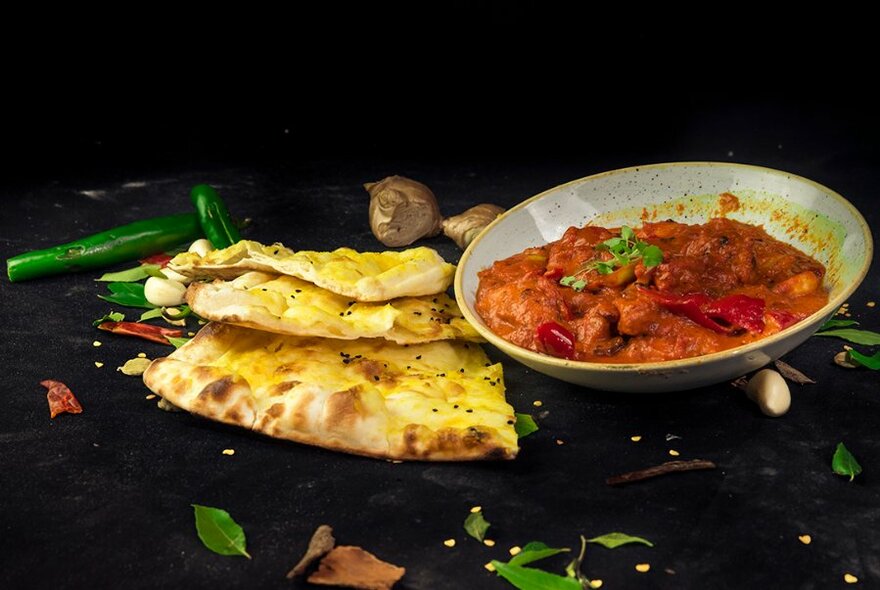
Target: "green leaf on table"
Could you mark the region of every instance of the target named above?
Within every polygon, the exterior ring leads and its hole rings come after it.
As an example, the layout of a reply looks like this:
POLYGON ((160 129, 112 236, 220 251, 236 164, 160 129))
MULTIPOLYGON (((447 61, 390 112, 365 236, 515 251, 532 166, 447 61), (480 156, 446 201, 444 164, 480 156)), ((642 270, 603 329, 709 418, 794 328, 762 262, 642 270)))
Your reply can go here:
POLYGON ((93 322, 93 326, 97 327, 101 324, 108 321, 119 322, 125 320, 125 315, 119 312, 112 312, 111 312, 98 319, 93 322))
POLYGON ((222 555, 236 555, 245 556, 250 560, 251 556, 246 552, 246 541, 244 531, 225 510, 200 505, 192 504, 194 509, 196 530, 200 539, 208 549, 222 555))
POLYGON ((159 318, 163 317, 163 312, 161 308, 155 308, 147 311, 141 314, 139 321, 140 322, 150 319, 159 318))
POLYGON ((832 461, 832 468, 834 473, 849 477, 852 482, 857 474, 858 476, 862 471, 861 467, 854 457, 845 446, 842 442, 837 445, 832 461))
POLYGON ((846 320, 830 319, 823 324, 817 331, 823 331, 832 329, 837 328, 841 328, 860 324, 858 321, 852 320, 846 320))
POLYGON ((128 307, 137 307, 151 309, 157 307, 145 300, 144 289, 144 285, 140 283, 128 283, 117 282, 106 285, 112 295, 98 295, 99 298, 109 302, 128 307))
POLYGON ((514 428, 519 438, 522 438, 539 430, 539 429, 532 416, 528 414, 520 413, 515 413, 516 420, 514 426, 514 428))
POLYGON ((880 345, 880 333, 871 331, 848 328, 830 330, 816 333, 815 336, 819 336, 836 337, 853 343, 872 346, 876 345, 880 345))
POLYGON ((855 364, 857 364, 872 370, 880 370, 880 352, 875 353, 873 356, 868 356, 855 350, 850 350, 846 352, 848 357, 855 364))
POLYGON ((179 348, 191 340, 191 338, 164 336, 175 348, 179 348))
POLYGON ((541 542, 530 542, 522 548, 518 554, 512 557, 508 563, 512 565, 520 566, 565 552, 569 552, 570 548, 552 548, 541 542))
POLYGON ((653 543, 643 538, 629 535, 624 533, 616 532, 606 534, 586 540, 586 542, 598 544, 610 549, 613 549, 623 545, 636 543, 645 545, 649 547, 653 547, 653 543))
POLYGON ((101 282, 120 282, 124 283, 135 282, 148 278, 150 276, 160 276, 165 277, 161 273, 159 265, 140 265, 140 266, 125 270, 111 273, 105 273, 99 278, 94 280, 101 282))
POLYGON ((485 541, 485 535, 487 530, 491 526, 489 522, 485 520, 481 511, 477 511, 469 514, 465 520, 463 526, 466 532, 472 537, 481 542, 485 541))
POLYGON ((558 575, 534 568, 529 568, 493 560, 491 563, 499 576, 503 578, 520 590, 583 590, 582 584, 573 578, 558 575))

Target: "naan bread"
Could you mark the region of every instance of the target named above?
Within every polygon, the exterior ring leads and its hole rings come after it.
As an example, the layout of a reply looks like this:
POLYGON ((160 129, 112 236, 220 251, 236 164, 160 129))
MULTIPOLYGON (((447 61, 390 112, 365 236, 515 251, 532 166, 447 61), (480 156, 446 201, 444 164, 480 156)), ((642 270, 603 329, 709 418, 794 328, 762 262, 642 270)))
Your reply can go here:
POLYGON ((293 251, 280 244, 266 246, 257 242, 243 240, 227 248, 213 251, 202 257, 192 252, 178 254, 168 265, 173 270, 188 277, 232 279, 250 271, 259 271, 293 276, 313 283, 335 293, 360 301, 386 301, 398 297, 428 295, 445 291, 451 283, 455 270, 454 265, 445 262, 436 251, 424 246, 399 252, 360 252, 347 248, 340 248, 331 252, 293 251))
POLYGON ((360 303, 300 279, 257 272, 250 272, 234 280, 191 284, 186 295, 187 302, 196 314, 206 319, 283 334, 347 339, 364 338, 385 338, 401 345, 451 339, 482 340, 479 335, 463 317, 455 301, 445 294, 401 298, 385 303, 360 303))
POLYGON ((172 403, 195 414, 276 437, 377 458, 427 460, 513 459, 518 452, 514 410, 505 400, 501 364, 491 364, 478 345, 451 340, 403 347, 380 339, 340 340, 286 336, 211 322, 197 336, 169 356, 155 360, 143 375, 146 386, 172 403))

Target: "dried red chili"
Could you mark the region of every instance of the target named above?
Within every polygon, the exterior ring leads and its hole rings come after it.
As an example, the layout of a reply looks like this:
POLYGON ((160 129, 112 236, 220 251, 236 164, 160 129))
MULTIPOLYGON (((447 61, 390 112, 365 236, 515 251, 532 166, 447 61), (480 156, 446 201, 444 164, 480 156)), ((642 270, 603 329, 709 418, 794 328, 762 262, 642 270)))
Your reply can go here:
POLYGON ((551 321, 542 324, 537 327, 536 332, 537 339, 541 342, 546 351, 555 356, 573 360, 575 353, 575 337, 571 332, 556 322, 551 321))
POLYGON ((158 253, 139 260, 143 264, 147 264, 158 265, 162 268, 165 268, 170 261, 172 260, 173 256, 163 253, 158 253))
POLYGON ((53 380, 44 380, 39 383, 48 389, 47 398, 50 411, 50 418, 53 419, 60 413, 70 413, 77 414, 83 411, 82 407, 69 388, 64 383, 53 380))
POLYGON ((99 329, 114 333, 139 337, 148 340, 163 344, 170 344, 166 337, 183 337, 183 330, 165 328, 149 324, 130 322, 104 322, 98 325, 99 329))

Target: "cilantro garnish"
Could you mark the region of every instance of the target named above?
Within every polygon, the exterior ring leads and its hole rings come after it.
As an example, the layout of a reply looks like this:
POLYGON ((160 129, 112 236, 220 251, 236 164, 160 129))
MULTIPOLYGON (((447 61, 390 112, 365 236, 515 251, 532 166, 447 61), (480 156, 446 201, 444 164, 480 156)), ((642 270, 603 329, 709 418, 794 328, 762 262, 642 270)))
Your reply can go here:
POLYGON ((609 239, 595 246, 596 250, 609 252, 613 258, 606 260, 595 260, 585 263, 573 275, 563 276, 559 283, 580 292, 586 285, 586 281, 577 277, 581 273, 594 270, 603 275, 611 274, 616 270, 641 260, 645 267, 649 268, 659 265, 663 260, 663 253, 661 249, 637 238, 634 231, 631 227, 623 225, 620 236, 609 239))

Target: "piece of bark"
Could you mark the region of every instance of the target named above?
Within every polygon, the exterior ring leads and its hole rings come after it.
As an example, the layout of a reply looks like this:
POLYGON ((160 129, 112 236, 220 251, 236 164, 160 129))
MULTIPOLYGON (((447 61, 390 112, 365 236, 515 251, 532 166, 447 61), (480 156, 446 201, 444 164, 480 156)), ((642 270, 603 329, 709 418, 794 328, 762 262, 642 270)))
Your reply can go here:
POLYGON ((308 577, 308 582, 321 585, 332 585, 363 590, 390 590, 396 582, 400 580, 405 573, 405 568, 399 567, 380 560, 370 553, 359 547, 353 546, 337 546, 320 560, 318 570, 308 577))
POLYGON ((335 539, 332 533, 332 528, 328 525, 320 525, 313 534, 309 542, 306 552, 297 564, 287 573, 286 578, 291 579, 297 576, 303 575, 311 564, 331 551, 335 545, 335 539))
POLYGON ((733 387, 745 391, 747 387, 748 382, 748 378, 745 376, 741 376, 735 380, 730 383, 733 387))
POLYGON ((713 469, 717 467, 715 463, 707 460, 696 459, 687 461, 672 461, 663 463, 659 465, 610 477, 605 481, 609 485, 621 485, 638 481, 671 473, 707 469, 713 469))
POLYGON ((800 385, 807 384, 813 384, 817 382, 790 365, 780 360, 776 360, 774 363, 777 369, 782 376, 791 381, 800 385))

